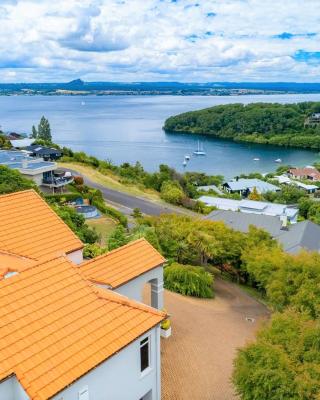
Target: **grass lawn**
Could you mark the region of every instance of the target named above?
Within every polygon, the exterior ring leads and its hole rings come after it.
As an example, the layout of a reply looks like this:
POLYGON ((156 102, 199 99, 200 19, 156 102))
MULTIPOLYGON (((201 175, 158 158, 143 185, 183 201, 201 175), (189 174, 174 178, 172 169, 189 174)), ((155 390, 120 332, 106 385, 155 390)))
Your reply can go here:
POLYGON ((112 219, 105 216, 101 216, 100 218, 92 219, 87 219, 86 222, 90 227, 95 229, 101 236, 101 241, 100 243, 103 247, 106 243, 106 241, 117 225, 117 223, 112 219))
POLYGON ((154 201, 162 201, 160 198, 160 194, 154 190, 150 189, 141 189, 136 185, 132 184, 124 184, 120 182, 118 177, 111 172, 107 175, 102 173, 95 169, 89 166, 78 163, 65 163, 60 162, 59 165, 62 168, 67 168, 76 170, 85 176, 89 179, 106 187, 136 196, 144 197, 154 201))

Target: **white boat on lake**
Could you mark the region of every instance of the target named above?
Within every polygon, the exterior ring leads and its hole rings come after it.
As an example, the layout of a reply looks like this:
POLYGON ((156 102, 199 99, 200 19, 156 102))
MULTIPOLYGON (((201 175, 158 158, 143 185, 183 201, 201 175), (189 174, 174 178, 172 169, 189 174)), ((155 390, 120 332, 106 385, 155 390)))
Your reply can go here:
POLYGON ((279 158, 275 160, 276 163, 280 163, 283 161, 281 160, 283 159, 279 158))
POLYGON ((200 147, 200 143, 198 140, 198 146, 197 150, 193 152, 194 155, 205 156, 206 154, 206 153, 203 149, 202 144, 200 147))
POLYGON ((256 161, 260 161, 260 158, 257 158, 257 157, 252 160, 256 161))

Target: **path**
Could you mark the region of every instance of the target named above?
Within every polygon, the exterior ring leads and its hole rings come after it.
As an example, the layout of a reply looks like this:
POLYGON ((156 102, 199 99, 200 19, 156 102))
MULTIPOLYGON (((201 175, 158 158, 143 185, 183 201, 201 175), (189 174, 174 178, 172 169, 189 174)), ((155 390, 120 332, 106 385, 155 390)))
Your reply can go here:
POLYGON ((230 382, 232 371, 233 360, 236 353, 236 349, 242 346, 249 340, 254 338, 254 334, 262 320, 266 319, 269 314, 265 306, 253 299, 234 284, 217 279, 215 283, 216 298, 212 300, 205 300, 186 297, 167 291, 165 293, 165 306, 169 314, 171 314, 173 335, 168 339, 161 341, 162 365, 162 400, 237 400, 230 382), (254 318, 254 322, 247 322, 246 317, 254 318))

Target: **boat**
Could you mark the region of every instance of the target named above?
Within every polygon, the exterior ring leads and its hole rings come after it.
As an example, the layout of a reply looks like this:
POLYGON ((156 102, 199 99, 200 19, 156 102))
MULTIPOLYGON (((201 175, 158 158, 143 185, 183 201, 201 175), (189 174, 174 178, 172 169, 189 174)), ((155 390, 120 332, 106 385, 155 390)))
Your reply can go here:
POLYGON ((187 161, 185 159, 183 162, 183 166, 185 167, 187 165, 187 161))
POLYGON ((190 160, 190 155, 185 155, 185 160, 188 161, 190 160))
POLYGON ((198 146, 197 150, 193 152, 194 155, 205 156, 206 154, 205 150, 204 152, 202 145, 200 148, 200 143, 198 140, 198 146))
POLYGON ((256 161, 260 161, 260 158, 257 158, 257 157, 252 160, 256 161))
POLYGON ((85 101, 82 101, 81 104, 83 107, 85 105, 85 101))
POLYGON ((276 163, 280 163, 283 161, 281 160, 283 159, 279 158, 275 160, 276 163))

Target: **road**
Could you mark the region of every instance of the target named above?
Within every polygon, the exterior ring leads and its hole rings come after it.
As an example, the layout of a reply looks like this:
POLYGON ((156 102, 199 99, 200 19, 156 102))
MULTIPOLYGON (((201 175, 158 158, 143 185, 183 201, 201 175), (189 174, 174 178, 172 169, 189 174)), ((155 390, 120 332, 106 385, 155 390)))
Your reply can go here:
POLYGON ((105 200, 106 201, 114 206, 118 209, 123 213, 127 215, 131 215, 134 208, 139 208, 143 214, 155 216, 165 213, 185 214, 192 215, 193 213, 187 210, 181 209, 169 205, 167 206, 162 205, 143 198, 131 195, 112 189, 106 187, 87 178, 87 177, 75 170, 63 168, 60 168, 66 171, 70 171, 73 175, 83 176, 85 184, 93 188, 98 189, 101 191, 105 200))

